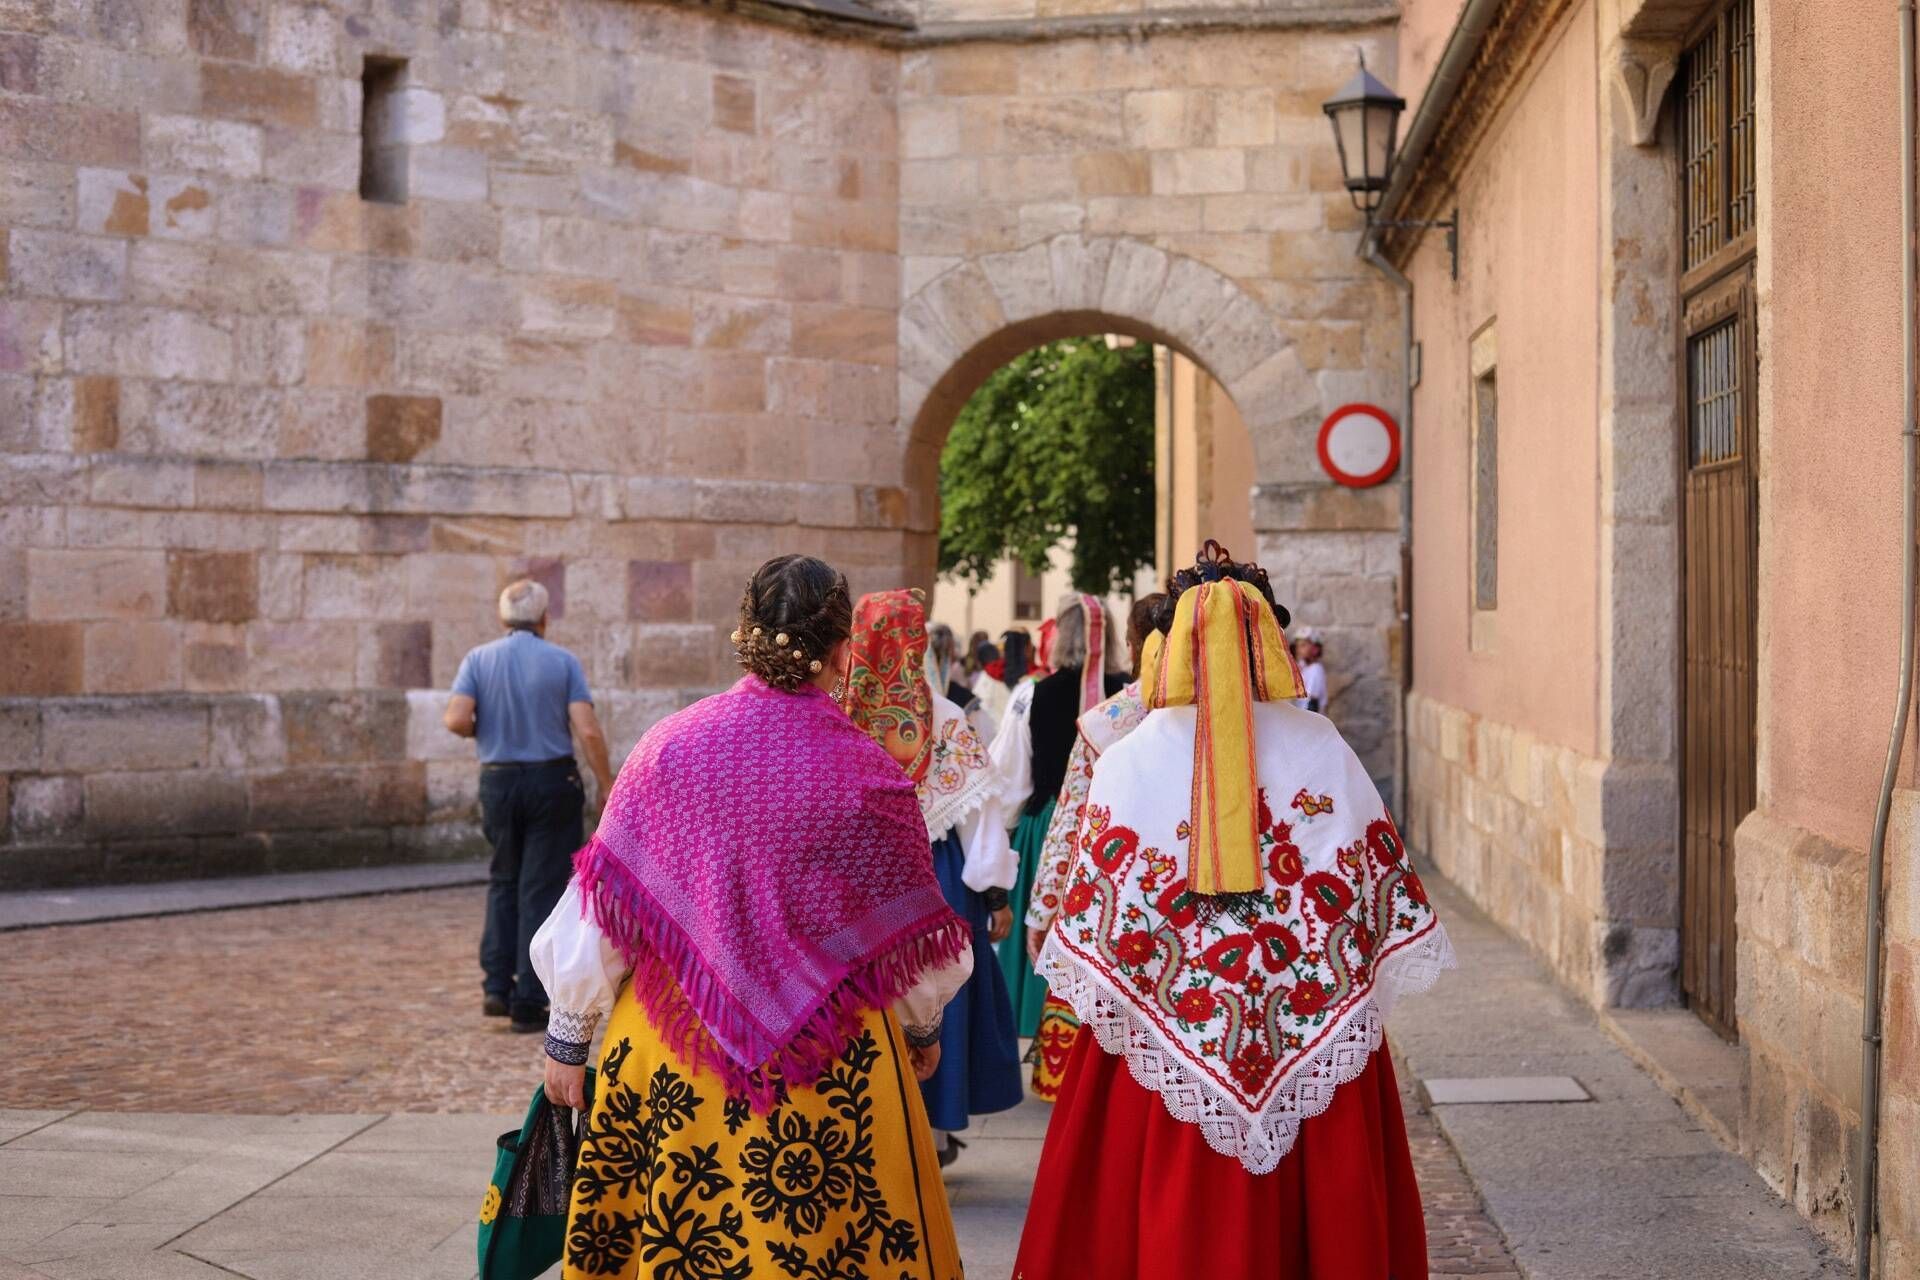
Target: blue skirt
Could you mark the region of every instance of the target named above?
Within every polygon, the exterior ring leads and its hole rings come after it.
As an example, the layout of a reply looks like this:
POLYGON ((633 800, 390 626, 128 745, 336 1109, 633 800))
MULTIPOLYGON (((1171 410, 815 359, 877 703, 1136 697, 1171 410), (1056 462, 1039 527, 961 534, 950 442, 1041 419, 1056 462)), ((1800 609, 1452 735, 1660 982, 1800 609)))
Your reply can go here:
POLYGON ((932 843, 933 865, 948 903, 973 929, 974 969, 968 982, 946 1007, 942 1028, 940 1066, 921 1088, 931 1127, 952 1131, 965 1130, 969 1116, 1008 1110, 1023 1101, 1023 1088, 1013 1014, 1004 976, 987 939, 989 916, 983 897, 963 883, 964 851, 955 831, 932 843))

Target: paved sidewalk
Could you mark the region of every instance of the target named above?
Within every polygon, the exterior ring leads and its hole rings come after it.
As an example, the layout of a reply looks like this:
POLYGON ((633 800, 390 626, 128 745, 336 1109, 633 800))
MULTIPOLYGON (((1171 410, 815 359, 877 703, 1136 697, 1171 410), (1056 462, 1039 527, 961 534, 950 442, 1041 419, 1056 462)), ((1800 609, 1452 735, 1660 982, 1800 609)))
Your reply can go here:
POLYGON ((1413 1072, 1425 1078, 1571 1075, 1594 1096, 1590 1103, 1439 1105, 1431 1113, 1459 1155, 1527 1280, 1843 1280, 1852 1270, 1836 1261, 1797 1214, 1655 1083, 1520 943, 1505 935, 1449 884, 1434 878, 1429 886, 1459 955, 1461 970, 1444 976, 1432 996, 1407 1000, 1392 1016, 1389 1036, 1413 1072))
MULTIPOLYGON (((498 1133, 516 1126, 537 1075, 538 1042, 480 1017, 474 954, 482 891, 467 888, 10 932, 0 947, 0 987, 11 994, 10 1016, 35 1034, 10 1039, 0 1061, 0 1109, 0 1152, 0 1280, 434 1280, 472 1276, 473 1222, 498 1133)), ((966 1154, 946 1175, 964 1254, 973 1280, 1009 1277, 1049 1111, 1031 1103, 975 1124, 966 1154)), ((1519 1277, 1451 1148, 1412 1100, 1413 1080, 1401 1076, 1415 1166, 1425 1197, 1435 1276, 1519 1277)))

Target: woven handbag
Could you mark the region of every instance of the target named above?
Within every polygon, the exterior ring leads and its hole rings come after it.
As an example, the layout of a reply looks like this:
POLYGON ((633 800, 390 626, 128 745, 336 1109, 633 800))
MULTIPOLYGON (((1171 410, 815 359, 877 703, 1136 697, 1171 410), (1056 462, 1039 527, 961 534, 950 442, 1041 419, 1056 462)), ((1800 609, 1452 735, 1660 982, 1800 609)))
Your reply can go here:
MULTIPOLYGON (((478 1235, 479 1280, 534 1280, 561 1260, 564 1251, 571 1185, 579 1153, 579 1135, 571 1109, 553 1106, 542 1087, 536 1089, 522 1127, 498 1137, 495 1168, 480 1209, 478 1235)), ((591 1104, 596 1072, 589 1068, 585 1081, 585 1108, 579 1114, 579 1129, 584 1129, 591 1104)))

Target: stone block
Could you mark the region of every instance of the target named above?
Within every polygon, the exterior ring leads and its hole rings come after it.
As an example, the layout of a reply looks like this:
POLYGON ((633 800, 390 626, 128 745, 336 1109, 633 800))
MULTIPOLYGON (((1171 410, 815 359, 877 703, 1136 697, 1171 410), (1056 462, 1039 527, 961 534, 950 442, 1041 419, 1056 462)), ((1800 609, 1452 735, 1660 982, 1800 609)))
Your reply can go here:
POLYGON ((201 770, 169 769, 149 772, 90 774, 85 780, 85 832, 90 838, 149 837, 160 835, 219 834, 242 829, 247 822, 246 786, 239 777, 201 770))
POLYGON ((54 302, 19 299, 0 301, 0 373, 56 374, 62 369, 62 322, 60 305, 54 302))
POLYGON ((1254 525, 1258 531, 1335 530, 1390 530, 1398 528, 1398 494, 1388 485, 1358 491, 1328 484, 1310 485, 1257 485, 1254 496, 1254 525))
POLYGON ((692 620, 693 577, 691 564, 683 561, 632 560, 627 564, 627 618, 648 622, 688 622, 692 620))
POLYGON ((444 727, 443 716, 450 695, 444 690, 429 688, 413 688, 406 693, 407 712, 406 753, 408 760, 472 763, 473 747, 469 740, 453 734, 444 727))
POLYGON ((127 274, 127 246, 125 241, 17 228, 11 233, 6 268, 15 287, 22 293, 86 301, 111 301, 124 296, 127 274))
POLYGON ((257 621, 247 624, 247 652, 251 686, 257 690, 272 692, 321 688, 351 688, 356 676, 356 625, 346 621, 257 621))
POLYGON ((38 620, 53 621, 116 618, 157 618, 164 614, 166 595, 165 553, 150 551, 36 549, 28 550, 29 614, 38 620))
POLYGON ((309 830, 345 827, 375 821, 364 809, 364 770, 360 768, 292 768, 276 773, 250 775, 245 779, 248 827, 269 830, 309 830))
POLYGON ((329 691, 287 693, 279 699, 286 737, 286 757, 290 766, 366 763, 406 759, 409 711, 407 697, 399 691, 367 691, 348 693, 329 691))
POLYGON ((9 159, 8 165, 0 166, 0 222, 12 226, 69 227, 75 222, 75 197, 74 170, 68 164, 41 164, 9 159))
MULTIPOLYGON (((214 384, 230 381, 236 365, 231 325, 186 311, 98 306, 73 308, 67 327, 67 359, 74 373, 111 374, 164 380, 181 379, 214 384)), ((16 337, 9 345, 7 308, 0 306, 0 372, 7 371, 7 351, 30 352, 16 337)))
POLYGON ((1177 196, 1221 195, 1242 192, 1247 189, 1246 152, 1235 149, 1184 148, 1177 150, 1155 152, 1151 158, 1151 188, 1154 193, 1177 196))
POLYGON ((37 772, 40 762, 40 709, 35 703, 26 701, 0 702, 0 772, 37 772))
POLYGON ((461 820, 470 825, 477 816, 479 807, 478 790, 480 771, 476 761, 432 761, 425 766, 426 792, 426 816, 429 821, 461 820))
MULTIPOLYGON (((1048 314, 1056 310, 1051 249, 1048 243, 1038 243, 1017 252, 989 254, 979 258, 979 269, 993 287, 1003 315, 1008 322, 1016 322, 1048 314)), ((902 311, 902 369, 913 374, 923 383, 930 386, 937 383, 960 353, 950 347, 927 350, 924 354, 936 359, 921 358, 916 364, 908 364, 906 330, 913 304, 902 311)))
POLYGON ((0 651, 7 652, 8 660, 0 665, 0 696, 47 697, 81 693, 84 689, 83 642, 82 628, 76 624, 52 624, 36 622, 0 622, 0 651))
POLYGON ((235 772, 284 767, 287 753, 286 737, 279 698, 267 695, 248 695, 216 700, 210 705, 210 763, 215 768, 235 772))
POLYGON ((39 842, 70 838, 79 834, 84 814, 84 786, 81 777, 70 775, 15 778, 11 788, 11 821, 14 840, 25 842, 39 842))
POLYGON ((256 58, 260 42, 267 35, 265 18, 257 6, 245 0, 187 0, 187 33, 192 49, 209 57, 250 61, 256 58))
POLYGON ((234 63, 208 62, 201 69, 201 109, 208 114, 232 121, 243 121, 303 130, 315 128, 317 109, 314 79, 277 69, 234 63))
POLYGON ((899 114, 902 158, 906 160, 930 159, 954 155, 960 151, 960 118, 958 109, 950 103, 909 101, 901 104, 899 114))
POLYGON ((207 705, 195 698, 177 697, 152 699, 101 699, 50 704, 42 710, 42 767, 48 772, 92 772, 104 770, 190 769, 205 766, 209 753, 207 705))
POLYGON ((20 161, 127 168, 139 167, 141 157, 140 117, 133 112, 48 101, 45 97, 11 95, 0 99, 0 155, 8 158, 9 164, 20 161))
POLYGON ((87 624, 84 640, 84 667, 86 688, 93 693, 151 693, 178 689, 181 684, 181 644, 177 627, 168 621, 104 621, 87 624))
POLYGON ((632 520, 677 520, 692 518, 695 502, 695 487, 692 481, 657 477, 635 477, 625 480, 622 491, 622 509, 626 518, 632 520))
POLYGON ((442 402, 438 397, 376 395, 367 397, 365 426, 367 456, 372 462, 410 462, 439 440, 442 426, 442 402))
POLYGON ((151 115, 146 117, 142 153, 147 168, 177 172, 204 173, 239 179, 259 177, 263 167, 263 133, 258 125, 183 116, 151 115))
POLYGON ((246 622, 256 616, 258 605, 256 558, 251 553, 178 551, 167 553, 167 612, 174 617, 203 622, 228 623, 246 622))
POLYGON ((722 638, 714 627, 702 625, 672 625, 643 623, 635 626, 628 675, 630 684, 641 687, 701 687, 713 683, 718 666, 722 638))
POLYGON ((405 559, 396 556, 322 554, 308 557, 304 569, 303 596, 307 618, 373 619, 402 617, 406 609, 409 576, 405 559))
MULTIPOLYGON (((342 69, 337 52, 340 21, 330 10, 322 6, 302 7, 275 5, 269 11, 265 50, 267 62, 274 67, 310 75, 326 76, 342 69)), ((323 116, 322 127, 337 127, 341 122, 326 121, 323 116)))
MULTIPOLYGON (((1121 101, 1113 95, 1057 94, 1048 96, 1008 98, 989 103, 997 120, 997 150, 1014 153, 1042 153, 1065 154, 1118 149, 1128 141, 1126 122, 1121 101)), ((966 140, 970 149, 978 145, 970 135, 966 140)))
POLYGON ((359 683, 364 687, 388 689, 412 689, 431 683, 432 633, 431 623, 424 621, 376 623, 364 629, 361 636, 359 662, 359 683))

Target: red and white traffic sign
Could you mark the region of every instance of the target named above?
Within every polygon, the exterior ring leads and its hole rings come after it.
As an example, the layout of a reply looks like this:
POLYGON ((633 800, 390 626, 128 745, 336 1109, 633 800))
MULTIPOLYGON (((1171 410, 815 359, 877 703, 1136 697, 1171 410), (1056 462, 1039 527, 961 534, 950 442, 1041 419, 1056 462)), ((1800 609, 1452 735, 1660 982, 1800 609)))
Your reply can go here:
POLYGON ((1391 415, 1376 406, 1356 403, 1339 407, 1325 419, 1319 432, 1317 448, 1322 468, 1337 482, 1348 487, 1361 488, 1379 484, 1391 477, 1399 464, 1401 449, 1400 428, 1391 415))

